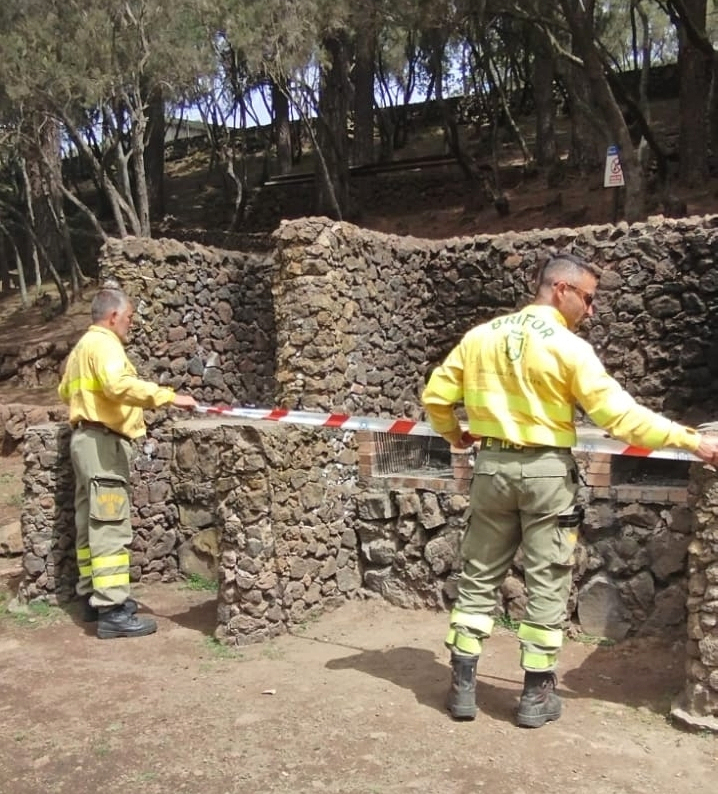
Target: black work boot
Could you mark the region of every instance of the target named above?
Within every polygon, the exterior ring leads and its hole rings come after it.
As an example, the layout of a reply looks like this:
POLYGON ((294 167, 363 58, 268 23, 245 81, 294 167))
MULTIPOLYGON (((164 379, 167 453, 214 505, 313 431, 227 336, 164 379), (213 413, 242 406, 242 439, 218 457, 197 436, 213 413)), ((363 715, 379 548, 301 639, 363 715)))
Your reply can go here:
MULTIPOLYGON (((82 607, 82 620, 87 623, 96 622, 99 616, 99 609, 93 606, 90 602, 91 595, 80 596, 82 607)), ((138 605, 134 599, 129 598, 124 602, 123 606, 126 612, 131 615, 137 611, 138 605)))
POLYGON ((451 658, 452 675, 451 686, 448 694, 446 706, 455 720, 474 720, 477 713, 475 687, 476 668, 479 657, 452 653, 451 658))
POLYGON ((103 639, 121 637, 136 637, 148 635, 155 632, 157 628, 156 622, 151 618, 130 613, 125 608, 125 604, 110 608, 100 608, 97 629, 97 637, 103 639))
POLYGON ((522 727, 538 728, 550 721, 557 720, 561 714, 561 701, 555 690, 557 681, 556 676, 553 672, 535 672, 525 671, 524 686, 519 704, 517 724, 522 727))

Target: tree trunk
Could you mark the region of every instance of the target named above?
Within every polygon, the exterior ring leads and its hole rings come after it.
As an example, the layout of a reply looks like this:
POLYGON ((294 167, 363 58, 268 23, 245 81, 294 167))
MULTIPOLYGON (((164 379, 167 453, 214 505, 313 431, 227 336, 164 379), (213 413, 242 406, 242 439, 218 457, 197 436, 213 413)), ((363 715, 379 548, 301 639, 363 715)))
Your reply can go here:
POLYGON ((710 92, 708 102, 710 143, 710 169, 713 170, 718 166, 718 54, 714 54, 712 61, 712 68, 710 92))
POLYGON ((129 97, 125 98, 131 122, 130 129, 130 148, 129 153, 134 181, 134 189, 129 198, 133 200, 134 205, 139 224, 139 236, 146 237, 151 237, 149 198, 148 186, 145 169, 145 156, 144 158, 146 120, 142 103, 138 94, 137 98, 137 106, 131 105, 129 97))
POLYGON ((558 160, 558 153, 555 134, 555 125, 556 109, 553 92, 554 68, 553 56, 550 49, 539 35, 534 35, 533 86, 534 93, 536 133, 534 156, 536 164, 541 167, 551 169, 556 167, 558 160))
POLYGON ((625 217, 630 223, 645 216, 645 198, 638 159, 626 123, 609 85, 604 68, 593 38, 591 19, 578 0, 560 0, 576 46, 581 56, 593 99, 611 134, 613 143, 618 146, 626 189, 625 198, 625 217))
MULTIPOLYGON (((430 78, 433 82, 433 90, 436 101, 441 101, 444 97, 444 78, 443 61, 446 42, 445 34, 441 28, 433 27, 427 31, 427 35, 429 44, 429 66, 430 78)), ((427 93, 427 99, 431 99, 430 90, 427 93)))
POLYGON ((22 158, 20 162, 20 166, 23 183, 23 191, 25 203, 26 219, 25 221, 27 233, 26 238, 26 259, 28 266, 32 265, 35 279, 36 297, 39 297, 42 293, 42 276, 39 258, 39 253, 37 243, 37 237, 35 233, 36 224, 34 212, 34 203, 26 159, 22 158))
POLYGON ((21 301, 23 308, 27 308, 30 302, 28 296, 24 269, 24 265, 22 258, 12 235, 0 218, 0 229, 4 234, 12 249, 16 267, 18 286, 21 297, 21 301))
POLYGON ((322 73, 319 106, 317 140, 323 165, 318 162, 317 185, 317 209, 320 214, 327 214, 340 220, 346 215, 349 207, 348 136, 347 132, 348 102, 348 54, 346 31, 339 31, 323 40, 323 44, 329 56, 330 62, 329 68, 322 73))
MULTIPOLYGON (((691 186, 702 184, 708 175, 708 99, 710 95, 710 72, 712 64, 708 60, 705 54, 688 36, 680 23, 678 28, 679 40, 680 109, 679 132, 679 155, 680 159, 679 176, 682 183, 691 186)), ((691 19, 693 25, 700 34, 705 35, 706 25, 706 0, 684 0, 684 6, 691 19)))
POLYGON ((165 192, 164 187, 165 165, 165 108, 161 88, 156 88, 149 93, 147 112, 147 139, 144 155, 145 170, 149 200, 150 219, 159 220, 165 215, 165 192))
POLYGON ((272 80, 272 101, 274 134, 279 172, 281 174, 286 174, 290 172, 292 165, 292 144, 289 111, 289 102, 286 92, 281 89, 277 82, 272 80))
POLYGON ((6 239, 4 234, 0 232, 0 292, 10 291, 11 287, 11 278, 9 270, 6 239))
POLYGON ((569 113, 571 124, 568 165, 584 173, 594 173, 602 166, 606 136, 606 132, 597 121, 592 104, 591 90, 585 71, 573 63, 564 62, 562 66, 562 76, 569 98, 569 113))
MULTIPOLYGON (((61 158, 59 126, 56 121, 44 113, 36 112, 30 116, 24 137, 27 144, 24 148, 28 196, 29 221, 32 229, 43 244, 48 256, 59 270, 63 272, 63 242, 54 222, 53 213, 62 204, 62 196, 58 186, 61 175, 61 158)), ((36 263, 37 254, 32 240, 28 240, 29 256, 36 263)))
POLYGON ((376 8, 374 2, 358 3, 355 46, 354 83, 354 126, 353 161, 356 166, 374 162, 374 75, 375 53, 377 44, 376 23, 376 8))

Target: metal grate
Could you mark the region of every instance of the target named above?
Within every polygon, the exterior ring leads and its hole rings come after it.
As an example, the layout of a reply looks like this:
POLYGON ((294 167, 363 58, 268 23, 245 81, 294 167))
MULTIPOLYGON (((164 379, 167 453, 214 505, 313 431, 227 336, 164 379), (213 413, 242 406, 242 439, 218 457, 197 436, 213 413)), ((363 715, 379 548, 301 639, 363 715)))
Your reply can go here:
POLYGON ((449 444, 442 438, 431 436, 405 436, 381 433, 376 433, 374 437, 376 448, 376 466, 375 473, 382 475, 393 474, 401 474, 418 471, 445 469, 451 469, 451 454, 449 444))
POLYGON ((661 486, 685 486, 689 479, 690 462, 665 459, 646 458, 627 456, 612 456, 611 467, 611 485, 627 484, 661 486))

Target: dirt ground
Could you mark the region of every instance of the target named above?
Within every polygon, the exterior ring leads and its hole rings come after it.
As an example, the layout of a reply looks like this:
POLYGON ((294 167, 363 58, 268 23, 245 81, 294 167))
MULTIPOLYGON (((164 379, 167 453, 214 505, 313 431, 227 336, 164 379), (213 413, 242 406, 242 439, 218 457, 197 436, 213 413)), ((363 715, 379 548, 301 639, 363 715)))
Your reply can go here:
POLYGON ((284 792, 335 792, 339 794, 383 794, 413 792, 520 794, 574 794, 580 792, 677 794, 715 791, 718 739, 715 735, 685 732, 667 721, 670 699, 683 685, 682 645, 649 640, 608 647, 569 642, 562 654, 560 684, 565 713, 560 720, 537 730, 518 729, 512 722, 521 685, 516 638, 500 627, 482 655, 478 683, 479 718, 473 723, 453 723, 443 706, 449 670, 442 642, 446 615, 396 609, 378 601, 352 602, 271 642, 231 651, 213 642, 215 594, 175 585, 155 585, 136 588, 143 610, 157 617, 159 633, 140 639, 99 640, 69 612, 55 608, 29 617, 5 614, 0 620, 0 788, 3 794, 120 791, 126 794, 284 792))

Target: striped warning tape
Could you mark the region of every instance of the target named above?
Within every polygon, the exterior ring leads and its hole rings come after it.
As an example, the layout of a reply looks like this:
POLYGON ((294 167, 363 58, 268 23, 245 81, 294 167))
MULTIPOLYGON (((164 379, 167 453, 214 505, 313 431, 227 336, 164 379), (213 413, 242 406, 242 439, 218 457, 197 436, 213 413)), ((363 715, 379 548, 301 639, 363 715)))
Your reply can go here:
MULTIPOLYGON (((253 421, 272 421, 282 423, 350 430, 363 430, 383 433, 416 436, 435 436, 439 435, 427 423, 406 419, 387 419, 330 413, 317 413, 274 408, 273 409, 209 406, 200 405, 195 410, 201 413, 231 417, 253 421)), ((696 456, 684 450, 673 448, 654 450, 628 445, 611 437, 599 428, 592 426, 578 426, 577 431, 577 442, 572 449, 577 452, 589 452, 631 456, 690 461, 699 460, 696 456)))

